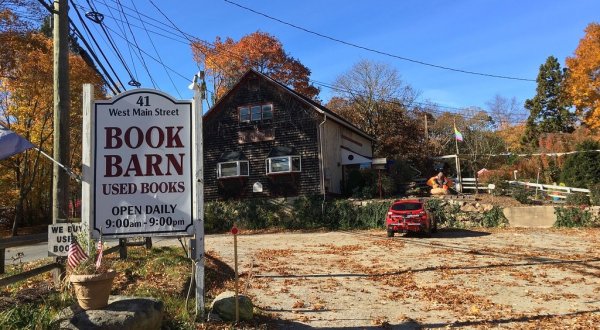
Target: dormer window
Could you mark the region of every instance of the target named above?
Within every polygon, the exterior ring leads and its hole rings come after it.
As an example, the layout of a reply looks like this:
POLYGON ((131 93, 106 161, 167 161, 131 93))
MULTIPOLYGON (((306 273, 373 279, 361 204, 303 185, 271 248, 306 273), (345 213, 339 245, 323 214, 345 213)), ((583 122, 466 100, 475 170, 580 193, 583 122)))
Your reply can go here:
POLYGON ((221 179, 224 178, 247 177, 249 176, 249 162, 241 152, 227 152, 222 155, 219 160, 217 164, 217 178, 221 179))
POLYGON ((267 121, 272 120, 273 116, 273 108, 272 104, 263 104, 261 105, 257 105, 243 106, 238 108, 239 115, 239 119, 240 123, 245 123, 267 121))
POLYGON ((301 158, 296 152, 293 148, 285 147, 276 147, 271 150, 266 161, 266 171, 267 175, 272 174, 292 173, 297 172, 301 172, 301 158))
POLYGON ((300 156, 286 156, 284 157, 273 157, 267 159, 267 174, 289 173, 292 172, 301 172, 301 160, 300 156))

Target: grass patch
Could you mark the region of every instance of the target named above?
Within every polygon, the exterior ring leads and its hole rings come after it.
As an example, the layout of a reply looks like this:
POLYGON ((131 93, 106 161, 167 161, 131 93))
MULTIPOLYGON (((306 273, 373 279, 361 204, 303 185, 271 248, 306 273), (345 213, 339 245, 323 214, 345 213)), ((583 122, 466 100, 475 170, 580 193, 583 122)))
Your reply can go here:
MULTIPOLYGON (((198 324, 194 322, 195 314, 195 300, 193 287, 186 305, 192 267, 192 262, 185 255, 180 246, 160 247, 147 250, 142 247, 128 247, 128 260, 119 260, 116 253, 104 257, 110 259, 117 274, 112 287, 111 295, 118 295, 156 298, 164 302, 165 310, 162 329, 193 329, 199 327, 205 329, 214 329, 229 328, 230 324, 198 324)), ((0 294, 0 329, 52 329, 58 326, 52 322, 61 310, 75 303, 73 296, 67 287, 54 288, 50 273, 46 273, 1 289, 0 294)), ((206 311, 208 311, 209 304, 215 296, 226 290, 233 290, 233 282, 234 274, 230 267, 213 256, 208 252, 206 256, 205 269, 205 285, 206 311)), ((251 327, 262 326, 269 322, 270 318, 259 314, 257 319, 245 325, 251 327)), ((28 269, 39 266, 41 262, 23 264, 23 268, 28 269)))

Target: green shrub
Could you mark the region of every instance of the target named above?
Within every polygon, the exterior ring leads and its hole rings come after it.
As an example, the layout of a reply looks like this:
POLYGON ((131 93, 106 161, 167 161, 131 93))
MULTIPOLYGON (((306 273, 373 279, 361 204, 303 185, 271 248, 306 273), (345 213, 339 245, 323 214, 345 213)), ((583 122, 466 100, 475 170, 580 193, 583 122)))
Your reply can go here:
MULTIPOLYGON (((600 163, 600 152, 582 152, 566 156, 561 175, 561 181, 565 183, 567 186, 581 188, 588 187, 600 183, 600 166, 597 165, 600 163)), ((591 140, 586 140, 577 146, 577 151, 596 150, 600 149, 600 142, 591 140)))
POLYGON ((591 205, 598 206, 600 206, 600 183, 596 183, 598 184, 594 184, 589 187, 590 191, 590 201, 591 205))
POLYGON ((453 228, 462 227, 462 224, 457 220, 457 216, 460 212, 460 206, 456 205, 448 204, 439 199, 428 199, 425 204, 425 208, 432 213, 432 214, 437 220, 438 226, 443 227, 451 227, 453 228))
POLYGON ((532 204, 535 202, 529 198, 533 196, 533 192, 520 186, 514 186, 512 189, 511 196, 521 203, 522 204, 532 204))
POLYGON ((233 225, 234 221, 236 221, 238 217, 238 202, 234 201, 214 201, 212 202, 205 203, 204 208, 204 224, 206 233, 218 233, 230 230, 233 225))
POLYGON ((595 226, 596 222, 592 215, 589 211, 575 207, 555 207, 555 212, 557 219, 554 225, 556 227, 582 227, 595 226))
POLYGON ((284 205, 273 200, 261 199, 249 199, 240 201, 233 200, 225 201, 216 201, 205 203, 205 211, 204 215, 205 229, 205 233, 215 233, 229 231, 235 222, 238 227, 248 229, 262 229, 275 226, 279 226, 285 216, 284 211, 284 205))
POLYGON ((322 196, 317 195, 313 196, 301 196, 294 201, 293 206, 292 216, 283 223, 283 227, 289 229, 305 229, 316 228, 319 224, 323 223, 323 211, 327 202, 323 200, 322 196))
POLYGON ((205 232, 210 233, 226 232, 233 226, 234 222, 241 228, 252 229, 276 228, 297 229, 309 229, 326 228, 331 230, 342 229, 360 229, 381 228, 386 213, 389 207, 389 202, 371 202, 364 205, 356 205, 352 202, 344 199, 324 200, 322 195, 297 197, 290 207, 286 202, 279 202, 267 199, 256 199, 240 201, 217 201, 205 203, 205 232))
POLYGON ((587 195, 587 194, 579 192, 575 192, 577 193, 568 194, 566 197, 566 204, 569 205, 578 206, 582 205, 589 206, 590 204, 590 199, 587 195))
POLYGON ((508 225, 508 219, 504 215, 501 208, 495 206, 490 210, 483 213, 481 224, 483 228, 484 227, 490 228, 493 227, 503 227, 508 225))
POLYGON ((382 228, 388 210, 390 206, 390 202, 369 202, 368 204, 360 206, 356 210, 356 222, 354 228, 359 229, 382 228))

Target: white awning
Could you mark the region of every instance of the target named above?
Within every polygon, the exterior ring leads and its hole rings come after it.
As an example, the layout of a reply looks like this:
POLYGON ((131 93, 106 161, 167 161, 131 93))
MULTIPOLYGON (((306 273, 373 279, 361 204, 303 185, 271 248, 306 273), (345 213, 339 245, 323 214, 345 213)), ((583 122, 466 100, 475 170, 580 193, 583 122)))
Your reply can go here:
POLYGON ((372 163, 372 159, 369 158, 361 155, 345 148, 341 148, 341 159, 342 157, 341 164, 344 165, 359 164, 372 163))

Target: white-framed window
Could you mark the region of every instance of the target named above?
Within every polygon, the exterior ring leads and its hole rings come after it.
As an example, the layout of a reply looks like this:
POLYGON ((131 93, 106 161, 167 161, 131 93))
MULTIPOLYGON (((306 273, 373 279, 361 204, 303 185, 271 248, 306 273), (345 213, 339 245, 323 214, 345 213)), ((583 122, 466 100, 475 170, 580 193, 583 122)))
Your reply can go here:
POLYGON ((268 121, 273 119, 273 104, 261 104, 263 105, 258 104, 258 105, 243 106, 238 108, 239 117, 239 121, 248 123, 249 122, 253 122, 268 121))
POLYGON ((301 156, 283 156, 281 157, 272 157, 266 159, 266 173, 269 174, 285 173, 294 172, 301 172, 301 156))
POLYGON ((240 161, 222 162, 217 164, 217 178, 240 177, 244 177, 249 176, 249 162, 244 160, 245 161, 240 161))

